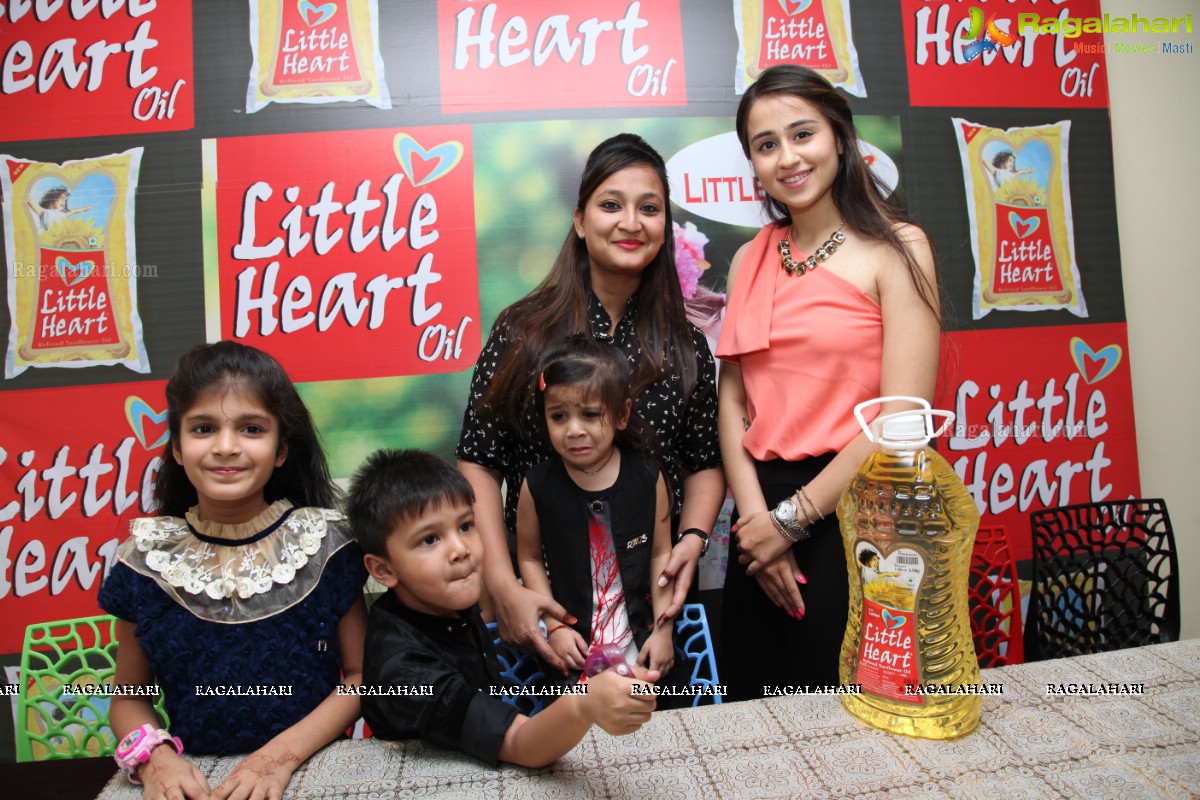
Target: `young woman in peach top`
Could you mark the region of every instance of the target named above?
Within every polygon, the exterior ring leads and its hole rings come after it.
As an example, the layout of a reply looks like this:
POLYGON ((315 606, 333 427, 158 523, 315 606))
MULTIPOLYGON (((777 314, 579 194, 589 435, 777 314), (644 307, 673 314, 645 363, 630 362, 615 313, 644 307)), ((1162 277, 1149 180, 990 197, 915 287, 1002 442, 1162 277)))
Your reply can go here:
MULTIPOLYGON (((851 112, 845 99, 816 73, 795 65, 769 68, 744 94, 737 113, 738 138, 765 192, 764 204, 773 220, 735 254, 729 273, 730 300, 716 355, 725 362, 719 378, 719 436, 726 474, 736 502, 737 558, 731 558, 724 591, 720 674, 733 700, 761 696, 772 685, 837 685, 838 659, 848 608, 847 566, 833 509, 872 446, 853 419, 854 404, 883 395, 933 396, 938 365, 940 322, 938 283, 933 254, 923 231, 906 221, 861 159, 851 112)), ((877 413, 903 410, 904 404, 885 404, 877 413)))

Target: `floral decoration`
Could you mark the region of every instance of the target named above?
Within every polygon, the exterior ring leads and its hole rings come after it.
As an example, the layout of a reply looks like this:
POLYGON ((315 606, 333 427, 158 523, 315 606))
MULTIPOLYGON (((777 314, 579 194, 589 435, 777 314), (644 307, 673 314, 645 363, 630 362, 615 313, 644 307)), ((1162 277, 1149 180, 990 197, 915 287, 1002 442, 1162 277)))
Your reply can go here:
POLYGON ((690 299, 695 295, 702 273, 709 268, 710 264, 704 257, 704 248, 709 241, 708 237, 696 228, 694 223, 688 222, 683 226, 673 222, 676 266, 684 299, 690 299))

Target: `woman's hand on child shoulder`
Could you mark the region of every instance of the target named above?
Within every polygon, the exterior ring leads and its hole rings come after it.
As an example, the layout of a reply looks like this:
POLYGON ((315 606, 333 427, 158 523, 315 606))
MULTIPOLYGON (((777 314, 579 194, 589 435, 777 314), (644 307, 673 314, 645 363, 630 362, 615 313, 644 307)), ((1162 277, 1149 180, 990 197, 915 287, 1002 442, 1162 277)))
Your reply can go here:
POLYGON ((143 800, 203 800, 211 796, 206 777, 192 762, 179 755, 170 747, 159 746, 152 751, 150 760, 139 768, 138 775, 143 784, 143 800))
POLYGON ((291 753, 269 753, 265 747, 247 756, 237 767, 211 794, 215 800, 280 800, 293 772, 301 760, 291 753))
POLYGON ((636 678, 624 677, 611 668, 589 678, 586 705, 591 722, 612 735, 625 735, 635 732, 649 720, 656 706, 656 696, 653 692, 651 684, 659 679, 660 673, 635 667, 636 678))

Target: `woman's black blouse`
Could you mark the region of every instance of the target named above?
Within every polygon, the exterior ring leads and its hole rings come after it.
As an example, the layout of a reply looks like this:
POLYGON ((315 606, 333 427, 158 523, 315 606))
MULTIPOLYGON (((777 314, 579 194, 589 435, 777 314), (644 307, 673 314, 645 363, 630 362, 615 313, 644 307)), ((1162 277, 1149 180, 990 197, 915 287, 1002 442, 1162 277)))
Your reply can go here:
MULTIPOLYGON (((697 361, 697 379, 690 396, 685 397, 682 376, 665 375, 634 399, 634 410, 655 432, 659 445, 658 455, 673 492, 673 519, 677 522, 682 504, 683 475, 721 466, 717 429, 717 410, 714 360, 705 337, 695 326, 691 326, 697 361)), ((477 362, 456 455, 460 459, 502 472, 506 487, 505 520, 509 533, 516 532, 516 507, 522 478, 531 467, 548 459, 554 453, 543 436, 525 438, 486 408, 477 408, 506 352, 510 330, 507 310, 500 315, 477 362)), ((636 334, 636 294, 627 302, 626 311, 613 332, 614 346, 620 347, 634 369, 642 354, 636 334)), ((589 297, 592 332, 607 333, 613 324, 610 316, 594 293, 589 297)), ((541 430, 532 393, 524 413, 528 430, 541 430)))

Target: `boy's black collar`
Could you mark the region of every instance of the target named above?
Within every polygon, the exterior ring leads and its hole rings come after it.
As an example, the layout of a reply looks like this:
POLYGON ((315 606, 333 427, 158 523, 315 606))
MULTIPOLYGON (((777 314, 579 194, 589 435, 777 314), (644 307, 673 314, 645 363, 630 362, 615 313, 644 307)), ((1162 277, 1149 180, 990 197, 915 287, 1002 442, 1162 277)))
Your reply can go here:
POLYGON ((477 604, 457 613, 455 617, 432 615, 413 609, 405 605, 393 591, 389 590, 375 602, 384 610, 406 620, 419 629, 427 631, 441 631, 452 632, 469 626, 474 618, 479 616, 480 612, 477 604))

